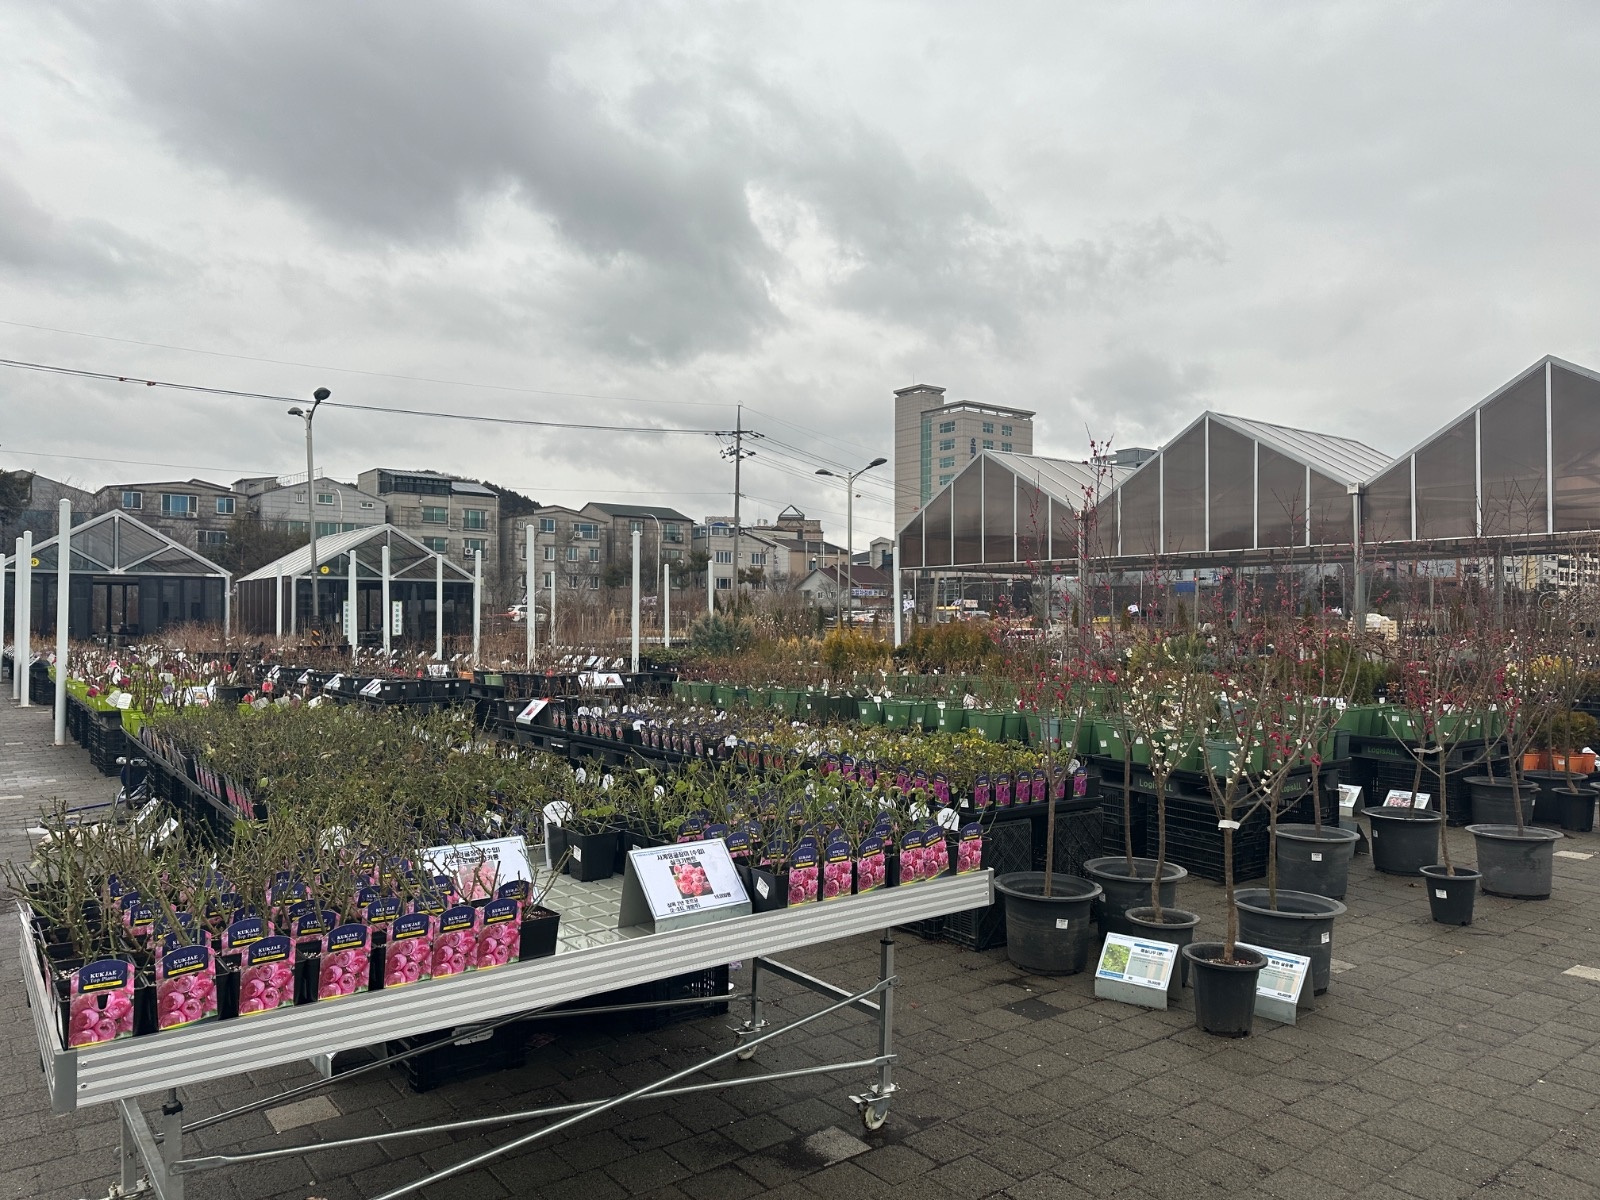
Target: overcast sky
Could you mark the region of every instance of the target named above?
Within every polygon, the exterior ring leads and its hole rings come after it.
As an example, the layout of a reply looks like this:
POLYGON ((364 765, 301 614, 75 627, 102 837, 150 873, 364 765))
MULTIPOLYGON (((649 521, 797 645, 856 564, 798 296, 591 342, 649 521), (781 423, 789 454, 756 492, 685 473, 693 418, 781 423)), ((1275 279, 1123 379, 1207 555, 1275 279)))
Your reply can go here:
MULTIPOLYGON (((1039 451, 1082 458, 1089 438, 1157 446, 1204 407, 1361 438, 1399 452, 1548 352, 1600 367, 1597 112, 1600 9, 1588 4, 707 3, 83 3, 0 0, 0 357, 274 394, 304 395, 324 384, 343 402, 634 426, 729 429, 737 402, 768 439, 746 466, 747 513, 759 519, 793 501, 843 535, 843 490, 810 472, 892 452, 891 391, 914 381, 945 385, 951 397, 1037 408, 1039 451)), ((293 472, 304 467, 302 427, 276 404, 0 370, 0 462, 93 486, 119 480, 293 472)), ((730 511, 731 472, 714 437, 518 428, 328 409, 317 416, 319 466, 343 478, 370 466, 426 467, 499 481, 551 504, 611 499, 672 504, 697 517, 730 511)), ((857 501, 857 544, 891 529, 888 467, 857 501)))

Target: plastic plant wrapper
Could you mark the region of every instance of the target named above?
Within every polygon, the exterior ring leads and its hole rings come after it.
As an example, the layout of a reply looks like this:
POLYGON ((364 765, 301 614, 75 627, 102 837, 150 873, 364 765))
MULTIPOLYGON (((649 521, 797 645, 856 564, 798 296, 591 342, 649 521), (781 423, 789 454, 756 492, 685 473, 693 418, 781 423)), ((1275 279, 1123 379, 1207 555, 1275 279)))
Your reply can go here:
POLYGON ((829 839, 822 866, 822 876, 820 897, 823 901, 851 896, 853 888, 854 864, 850 842, 840 835, 829 839))
POLYGON ((294 1004, 293 965, 293 944, 287 936, 271 935, 252 942, 245 948, 240 983, 239 1016, 243 1017, 272 1011, 294 1004))
POLYGON ((210 947, 202 945, 180 946, 163 955, 158 966, 156 988, 159 1029, 166 1030, 214 1018, 217 1011, 216 987, 210 947))
POLYGON ((349 923, 334 928, 327 935, 319 963, 318 1000, 326 1000, 359 994, 368 990, 370 965, 370 930, 365 924, 349 923))
POLYGON ((386 950, 384 978, 384 985, 387 990, 432 978, 433 938, 434 918, 426 913, 410 913, 398 917, 392 925, 386 950))
POLYGON ((447 909, 440 917, 438 931, 435 937, 431 973, 435 979, 461 974, 475 967, 478 910, 470 906, 459 905, 447 909))
POLYGON ((982 869, 982 826, 977 823, 970 823, 961 827, 958 837, 956 874, 967 874, 976 872, 982 869))
POLYGON ((859 846, 855 863, 855 890, 859 894, 887 887, 887 856, 885 852, 883 837, 869 835, 859 846))
POLYGON ((993 795, 990 780, 987 774, 979 774, 975 781, 973 795, 973 807, 980 810, 989 808, 993 801, 993 795))
POLYGON ((72 1048, 106 1043, 133 1036, 134 971, 131 962, 119 959, 107 959, 87 964, 71 976, 67 1025, 67 1046, 72 1048))
POLYGON ((798 842, 789 860, 787 900, 789 906, 818 901, 820 895, 820 858, 815 838, 805 837, 798 842))
POLYGON ((482 970, 505 965, 518 960, 520 952, 520 902, 515 898, 503 897, 487 902, 481 910, 481 919, 478 927, 473 965, 475 969, 482 970))

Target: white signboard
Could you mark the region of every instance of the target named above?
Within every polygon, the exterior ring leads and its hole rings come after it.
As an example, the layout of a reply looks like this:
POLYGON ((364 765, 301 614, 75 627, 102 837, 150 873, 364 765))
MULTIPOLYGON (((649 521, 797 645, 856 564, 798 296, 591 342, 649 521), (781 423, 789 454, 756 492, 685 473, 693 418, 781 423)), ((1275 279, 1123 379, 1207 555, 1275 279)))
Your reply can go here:
POLYGON ((1294 1024, 1297 1004, 1304 993, 1310 969, 1310 961, 1308 957, 1239 942, 1238 946, 1255 950, 1266 957, 1267 963, 1257 977, 1255 1014, 1290 1024, 1294 1024))
POLYGON ((402 635, 404 631, 404 613, 403 602, 399 600, 391 600, 391 609, 390 631, 392 635, 402 635))
POLYGON ((582 672, 579 677, 580 686, 598 690, 603 689, 616 689, 624 686, 620 674, 604 672, 582 672))
POLYGON ((1095 977, 1096 996, 1165 1009, 1168 987, 1177 962, 1178 945, 1114 933, 1106 936, 1095 977))
POLYGON ((1394 807, 1424 809, 1428 808, 1431 798, 1431 793, 1414 792, 1398 789, 1392 789, 1387 793, 1384 803, 1384 807, 1394 807))
POLYGON ((519 836, 509 838, 435 847, 423 852, 423 861, 431 875, 443 875, 450 878, 459 897, 465 902, 493 897, 499 887, 516 880, 533 882, 533 873, 529 864, 525 839, 519 836))
POLYGON ((750 901, 724 842, 718 838, 665 846, 633 849, 628 855, 618 927, 649 924, 659 931, 751 913, 750 901))
POLYGON ((530 701, 515 719, 515 723, 523 725, 531 725, 538 715, 549 703, 548 699, 540 698, 530 701))
POLYGON ((380 678, 375 678, 371 680, 360 689, 360 695, 367 697, 376 697, 380 695, 382 691, 384 681, 380 678))

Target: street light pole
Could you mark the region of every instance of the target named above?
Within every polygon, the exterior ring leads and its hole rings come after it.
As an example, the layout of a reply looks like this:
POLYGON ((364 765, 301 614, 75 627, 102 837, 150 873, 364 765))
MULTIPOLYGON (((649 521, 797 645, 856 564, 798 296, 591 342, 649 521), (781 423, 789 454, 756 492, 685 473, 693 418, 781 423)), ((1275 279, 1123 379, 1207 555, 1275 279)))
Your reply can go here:
POLYGON ((845 620, 853 621, 853 493, 855 480, 861 475, 887 462, 887 458, 879 457, 854 472, 836 472, 825 468, 817 469, 816 474, 845 479, 847 487, 847 560, 846 565, 845 604, 841 612, 845 620))
POLYGON ((325 387, 318 387, 313 394, 313 403, 307 410, 295 405, 287 410, 289 415, 302 417, 305 424, 307 464, 306 497, 309 538, 311 591, 313 628, 320 626, 320 610, 317 583, 317 544, 314 489, 315 483, 313 435, 313 420, 316 410, 332 393, 325 387))

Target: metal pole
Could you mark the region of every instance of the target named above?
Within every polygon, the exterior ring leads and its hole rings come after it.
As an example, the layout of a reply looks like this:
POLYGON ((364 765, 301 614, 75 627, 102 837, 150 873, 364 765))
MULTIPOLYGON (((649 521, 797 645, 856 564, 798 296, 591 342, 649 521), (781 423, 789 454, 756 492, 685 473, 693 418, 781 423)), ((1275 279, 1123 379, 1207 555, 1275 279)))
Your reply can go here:
POLYGON ((231 578, 223 577, 224 586, 223 593, 223 614, 224 636, 225 643, 231 638, 231 617, 232 583, 231 578))
POLYGON ((289 578, 289 601, 290 605, 289 616, 289 629, 292 636, 298 632, 298 599, 297 578, 292 575, 289 578))
POLYGON ((537 594, 536 595, 535 528, 531 523, 525 526, 525 585, 526 655, 527 665, 531 669, 535 659, 537 645, 536 622, 537 594))
POLYGON ((275 635, 281 639, 284 631, 283 584, 284 580, 281 573, 275 576, 275 635))
POLYGON ((859 473, 846 473, 847 493, 847 552, 846 575, 846 610, 847 620, 853 624, 853 494, 854 480, 859 473))
POLYGON ((442 555, 435 554, 436 564, 436 646, 435 659, 443 661, 444 622, 444 560, 442 555))
POLYGON ((479 549, 474 551, 473 615, 472 665, 479 665, 481 640, 482 580, 483 551, 479 549))
POLYGON ((26 531, 21 539, 18 560, 18 579, 19 583, 17 608, 18 626, 14 672, 16 679, 19 703, 23 707, 31 706, 28 683, 31 654, 31 607, 32 569, 31 564, 33 545, 32 534, 26 531))
POLYGON ((740 584, 739 573, 740 567, 741 473, 743 453, 742 448, 742 404, 736 407, 734 506, 733 520, 732 593, 733 604, 737 606, 740 593, 740 584))
POLYGON ((662 565, 662 620, 664 648, 671 648, 670 616, 670 564, 663 560, 662 565))
POLYGON ((66 687, 69 655, 71 527, 71 501, 64 498, 59 501, 57 560, 56 652, 54 734, 54 744, 61 747, 66 742, 66 687))
POLYGON ((714 615, 715 611, 714 595, 715 589, 715 578, 714 574, 715 560, 715 553, 713 541, 712 527, 709 523, 706 528, 707 551, 708 555, 707 570, 707 609, 708 615, 714 615))
POLYGON ((392 630, 391 603, 391 548, 387 541, 381 546, 381 608, 382 646, 386 662, 391 654, 392 630))
POLYGON ((4 555, 0 551, 0 646, 3 646, 5 633, 6 602, 5 598, 6 566, 4 555))
POLYGON ((556 630, 556 590, 557 570, 554 561, 550 575, 549 605, 550 615, 549 635, 548 639, 552 658, 555 654, 557 649, 556 630))
POLYGON ((320 625, 320 605, 317 586, 318 574, 315 498, 314 490, 315 484, 313 437, 313 427, 314 405, 311 410, 305 413, 307 468, 306 488, 307 518, 309 537, 312 613, 313 627, 320 625))
POLYGON ((359 643, 357 560, 353 546, 348 553, 348 567, 346 633, 351 649, 352 667, 354 664, 359 643))
POLYGON ((894 545, 893 580, 893 612, 894 646, 899 647, 903 642, 903 581, 900 563, 900 537, 898 533, 894 545))
POLYGON ((640 559, 642 534, 640 530, 634 529, 631 536, 632 562, 632 615, 631 650, 631 671, 635 673, 639 672, 640 648, 641 594, 641 566, 640 559))

